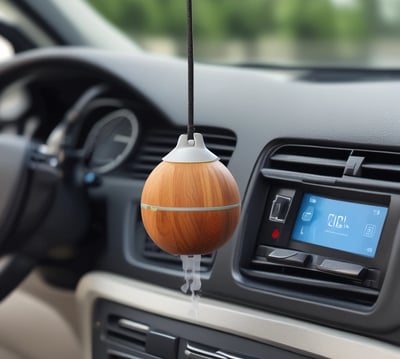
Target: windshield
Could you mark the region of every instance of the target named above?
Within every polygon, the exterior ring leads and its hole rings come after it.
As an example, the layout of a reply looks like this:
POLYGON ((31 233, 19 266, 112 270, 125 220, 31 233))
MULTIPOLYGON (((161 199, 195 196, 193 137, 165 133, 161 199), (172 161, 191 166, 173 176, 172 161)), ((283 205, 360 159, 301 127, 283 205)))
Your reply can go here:
MULTIPOLYGON (((398 67, 400 63, 400 1, 395 0, 206 0, 193 0, 195 48, 195 56, 197 61, 231 64, 261 65, 345 67, 380 68, 398 67)), ((86 0, 108 20, 127 34, 136 43, 148 51, 176 56, 186 56, 186 0, 86 0)))

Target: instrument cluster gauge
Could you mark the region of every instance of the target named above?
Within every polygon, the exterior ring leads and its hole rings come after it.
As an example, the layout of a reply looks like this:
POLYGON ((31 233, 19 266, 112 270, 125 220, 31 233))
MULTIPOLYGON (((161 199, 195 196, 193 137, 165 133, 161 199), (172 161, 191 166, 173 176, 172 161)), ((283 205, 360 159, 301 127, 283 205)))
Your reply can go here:
POLYGON ((139 125, 138 120, 134 113, 127 109, 119 109, 108 114, 93 126, 89 133, 84 146, 84 155, 87 166, 93 171, 97 173, 103 174, 111 171, 118 167, 129 155, 135 145, 139 132, 139 125))

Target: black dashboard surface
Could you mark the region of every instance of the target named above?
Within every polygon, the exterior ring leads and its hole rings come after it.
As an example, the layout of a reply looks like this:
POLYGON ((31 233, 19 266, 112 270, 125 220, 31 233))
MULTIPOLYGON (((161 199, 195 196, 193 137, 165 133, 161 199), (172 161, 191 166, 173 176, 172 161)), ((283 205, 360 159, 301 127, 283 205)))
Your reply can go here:
MULTIPOLYGON (((387 73, 369 72, 357 74, 358 80, 345 72, 341 73, 341 81, 314 81, 317 71, 298 70, 294 71, 238 68, 206 65, 195 65, 195 120, 198 127, 213 136, 229 137, 234 148, 229 161, 229 168, 238 183, 242 199, 242 217, 237 231, 232 240, 207 261, 203 269, 202 295, 282 314, 362 334, 400 344, 400 316, 396 315, 397 304, 400 299, 400 287, 396 282, 396 274, 399 270, 398 243, 394 240, 386 276, 376 302, 369 306, 338 306, 306 297, 294 296, 289 291, 253 285, 243 277, 238 267, 241 248, 253 241, 247 229, 254 226, 253 192, 267 145, 276 141, 302 143, 399 152, 400 108, 398 104, 399 81, 388 77, 387 73)), ((122 101, 137 115, 143 139, 155 132, 167 133, 173 137, 183 131, 186 123, 186 65, 184 61, 141 54, 109 53, 97 50, 75 49, 54 49, 20 56, 11 63, 3 65, 0 74, 2 86, 22 78, 30 71, 36 71, 38 76, 50 68, 66 73, 78 71, 74 76, 82 80, 78 93, 98 83, 105 83, 111 87, 111 96, 122 101)), ((178 264, 171 259, 158 261, 156 256, 150 258, 143 256, 146 238, 139 216, 140 197, 144 179, 129 172, 123 168, 102 176, 101 185, 88 189, 95 206, 102 209, 103 224, 97 259, 93 261, 91 269, 104 270, 178 290, 182 281, 182 275, 178 264)), ((140 140, 127 162, 136 161, 141 145, 140 140)), ((392 223, 394 239, 398 237, 397 223, 392 223)), ((63 84, 59 82, 49 87, 60 88, 63 84)), ((74 90, 70 88, 62 92, 73 94, 74 90)), ((346 191, 360 191, 357 187, 346 191)), ((329 185, 323 187, 328 191, 329 185)))

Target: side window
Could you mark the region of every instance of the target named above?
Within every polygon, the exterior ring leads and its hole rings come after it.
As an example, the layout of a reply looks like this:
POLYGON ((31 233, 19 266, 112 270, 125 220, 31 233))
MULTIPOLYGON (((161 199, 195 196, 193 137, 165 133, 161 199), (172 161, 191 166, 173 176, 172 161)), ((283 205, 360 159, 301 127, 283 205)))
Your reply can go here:
POLYGON ((47 34, 34 20, 21 10, 17 5, 19 2, 11 0, 0 0, 0 62, 1 62, 12 57, 17 53, 36 48, 50 46, 54 45, 54 41, 47 34))
POLYGON ((36 47, 32 40, 16 25, 5 21, 0 19, 0 60, 2 60, 3 56, 11 56, 16 53, 31 49, 36 47))
MULTIPOLYGON (((196 61, 231 63, 248 65, 277 64, 287 66, 309 66, 318 65, 335 66, 398 67, 400 50, 399 40, 400 34, 400 9, 399 2, 395 0, 368 1, 360 0, 324 0, 312 1, 290 0, 193 0, 194 24, 194 31, 196 42, 196 61)), ((130 37, 145 50, 169 55, 186 56, 185 40, 186 18, 185 0, 85 0, 107 19, 130 37)))

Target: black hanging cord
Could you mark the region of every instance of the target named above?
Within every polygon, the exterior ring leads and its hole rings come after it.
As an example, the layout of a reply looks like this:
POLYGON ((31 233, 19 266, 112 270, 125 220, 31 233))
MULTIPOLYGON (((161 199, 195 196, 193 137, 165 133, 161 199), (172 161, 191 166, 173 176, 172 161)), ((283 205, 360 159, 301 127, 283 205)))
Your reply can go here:
POLYGON ((188 122, 187 131, 188 139, 193 139, 194 127, 194 77, 193 40, 193 30, 192 7, 192 0, 187 0, 187 39, 188 51, 187 55, 188 61, 188 122))

